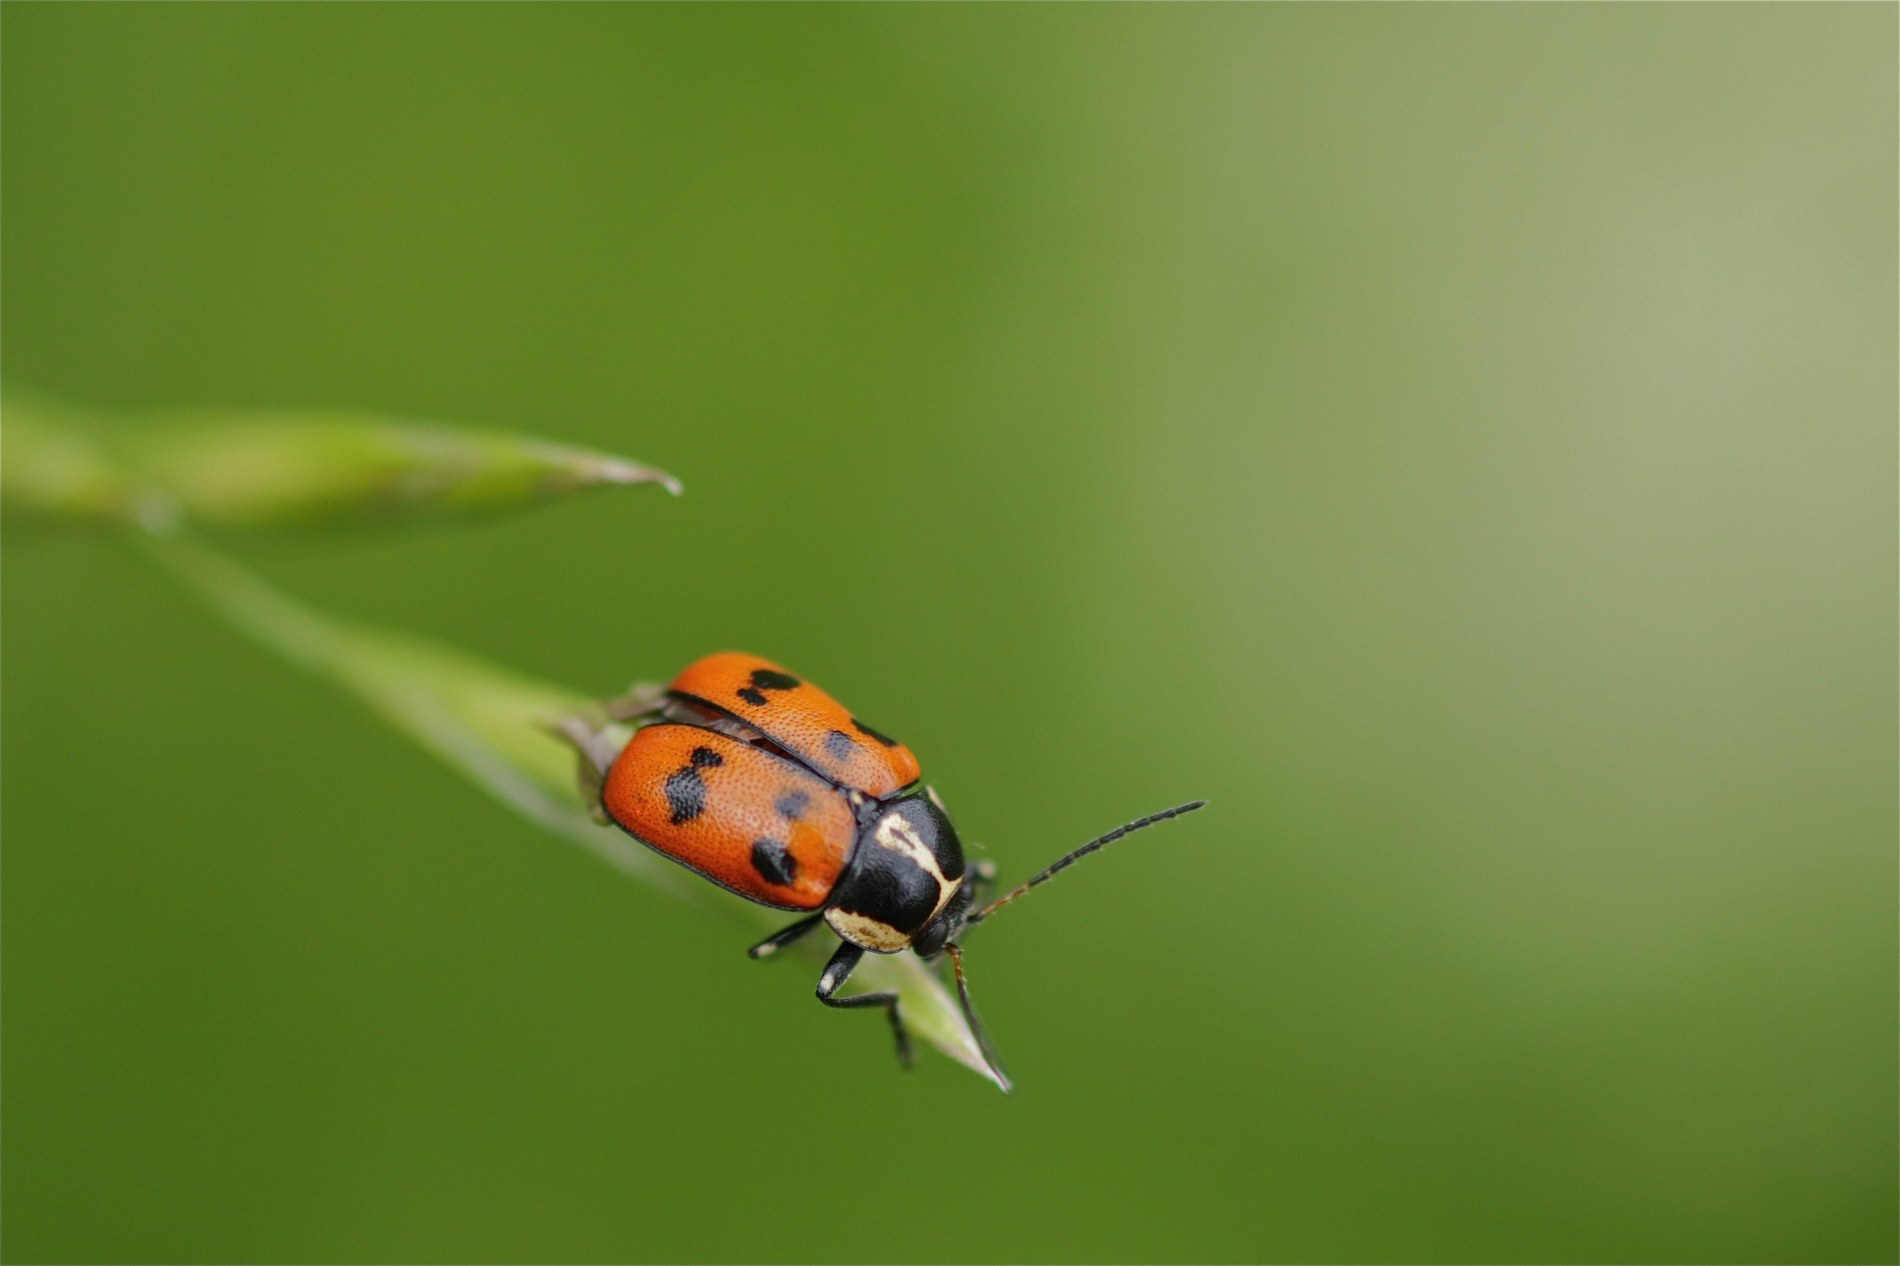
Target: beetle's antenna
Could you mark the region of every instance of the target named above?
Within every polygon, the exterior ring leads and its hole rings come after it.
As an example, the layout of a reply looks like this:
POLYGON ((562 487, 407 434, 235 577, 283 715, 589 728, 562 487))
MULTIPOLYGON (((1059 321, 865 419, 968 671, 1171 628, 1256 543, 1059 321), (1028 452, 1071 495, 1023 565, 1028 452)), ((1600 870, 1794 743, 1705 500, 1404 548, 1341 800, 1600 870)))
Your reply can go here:
POLYGON ((987 1034, 972 1005, 963 966, 961 947, 953 942, 945 943, 945 948, 951 955, 961 1008, 982 1055, 1002 1090, 1007 1094, 1012 1088, 1012 1083, 998 1061, 987 1034))
POLYGON ((1080 859, 1136 831, 1205 807, 1207 800, 1198 800, 1144 817, 1116 829, 1076 849, 1021 885, 967 917, 966 926, 980 923, 1000 908, 1045 882, 1080 859))

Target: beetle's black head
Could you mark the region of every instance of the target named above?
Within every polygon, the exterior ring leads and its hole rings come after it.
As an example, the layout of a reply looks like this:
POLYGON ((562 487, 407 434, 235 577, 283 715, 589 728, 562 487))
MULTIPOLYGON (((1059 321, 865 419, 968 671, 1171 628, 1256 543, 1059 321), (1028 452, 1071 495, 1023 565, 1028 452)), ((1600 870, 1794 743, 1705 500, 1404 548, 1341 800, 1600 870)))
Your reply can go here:
POLYGON ((974 892, 968 882, 960 885, 948 903, 914 936, 911 948, 920 958, 931 959, 940 953, 947 942, 954 940, 963 927, 973 901, 974 892))
MULTIPOLYGON (((964 890, 965 865, 960 842, 948 817, 926 790, 876 803, 863 817, 851 858, 833 890, 825 920, 841 938, 876 952, 894 953, 910 947, 922 932, 935 926, 964 890)), ((937 939, 935 953, 949 933, 937 939)), ((968 909, 967 895, 959 909, 968 909)))

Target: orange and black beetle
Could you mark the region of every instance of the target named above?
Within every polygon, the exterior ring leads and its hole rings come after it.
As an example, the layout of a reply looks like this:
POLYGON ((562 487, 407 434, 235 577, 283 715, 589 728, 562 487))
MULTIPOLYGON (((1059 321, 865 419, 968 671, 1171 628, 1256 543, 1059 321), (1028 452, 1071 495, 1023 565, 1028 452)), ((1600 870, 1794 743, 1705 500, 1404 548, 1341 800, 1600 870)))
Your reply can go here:
POLYGON ((920 766, 908 748, 856 718, 824 692, 757 656, 724 651, 687 667, 662 694, 640 692, 609 705, 609 715, 640 727, 616 753, 583 726, 564 729, 584 756, 583 774, 607 819, 655 850, 741 896, 768 907, 809 913, 748 951, 754 959, 767 957, 825 923, 842 940, 819 979, 816 996, 831 1008, 884 1007, 907 1065, 911 1048, 894 992, 836 996, 867 951, 889 954, 911 949, 926 960, 950 952, 965 1016, 1006 1088, 968 998, 957 935, 1080 858, 1133 831, 1199 808, 1206 802, 1195 801, 1133 822, 1074 851, 1005 896, 972 911, 994 884, 993 864, 967 863, 956 831, 934 789, 919 785, 920 766))

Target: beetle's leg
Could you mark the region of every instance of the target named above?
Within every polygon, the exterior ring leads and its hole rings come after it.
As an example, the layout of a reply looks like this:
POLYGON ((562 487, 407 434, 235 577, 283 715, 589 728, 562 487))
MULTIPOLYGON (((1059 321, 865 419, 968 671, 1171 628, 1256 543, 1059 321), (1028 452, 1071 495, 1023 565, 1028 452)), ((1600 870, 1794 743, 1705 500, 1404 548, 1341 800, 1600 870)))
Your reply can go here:
POLYGON ((577 789, 593 820, 603 825, 611 823, 602 805, 601 798, 606 772, 627 742, 628 730, 614 723, 599 728, 586 716, 565 717, 549 727, 549 732, 571 745, 577 753, 576 771, 577 789))
POLYGON ((978 859, 970 862, 966 872, 965 884, 972 892, 971 906, 981 908, 993 894, 996 886, 997 868, 995 863, 987 859, 978 859))
POLYGON ((665 687, 655 683, 635 683, 626 694, 606 701, 603 706, 609 718, 616 721, 624 721, 657 711, 667 696, 665 687))
POLYGON ((827 1006, 843 1009, 885 1007, 895 1037, 898 1058, 902 1066, 909 1068, 913 1062, 911 1042, 899 1012, 899 995, 891 991, 883 991, 838 998, 833 995, 850 977, 865 953, 864 948, 845 941, 830 959, 817 985, 816 994, 819 1000, 827 1006))
POLYGON ((762 959, 773 956, 780 949, 801 939, 815 929, 823 921, 823 911, 791 924, 764 940, 749 948, 748 955, 754 959, 762 959))

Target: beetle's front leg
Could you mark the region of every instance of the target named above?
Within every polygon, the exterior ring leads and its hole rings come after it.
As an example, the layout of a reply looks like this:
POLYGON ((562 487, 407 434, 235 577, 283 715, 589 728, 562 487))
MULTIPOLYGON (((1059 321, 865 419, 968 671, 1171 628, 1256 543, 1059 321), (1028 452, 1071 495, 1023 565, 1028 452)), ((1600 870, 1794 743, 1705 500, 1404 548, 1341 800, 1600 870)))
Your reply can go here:
POLYGON ((896 1042, 897 1055, 901 1065, 907 1069, 914 1063, 910 1038, 899 1011, 899 995, 892 991, 882 991, 839 998, 834 994, 849 978, 866 952, 863 948, 845 941, 834 954, 822 974, 816 990, 817 998, 827 1006, 842 1009, 881 1007, 885 1008, 896 1042))

